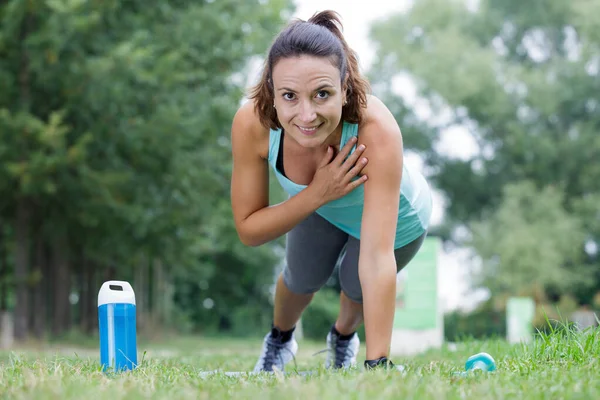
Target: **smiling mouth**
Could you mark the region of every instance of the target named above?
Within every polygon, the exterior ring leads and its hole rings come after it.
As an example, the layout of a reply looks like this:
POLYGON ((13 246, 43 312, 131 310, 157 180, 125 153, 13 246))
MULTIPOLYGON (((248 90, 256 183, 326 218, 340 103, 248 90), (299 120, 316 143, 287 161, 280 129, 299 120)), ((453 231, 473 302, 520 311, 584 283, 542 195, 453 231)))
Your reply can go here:
POLYGON ((299 129, 301 131, 306 134, 314 134, 322 124, 319 124, 319 125, 311 127, 303 127, 296 125, 299 129))

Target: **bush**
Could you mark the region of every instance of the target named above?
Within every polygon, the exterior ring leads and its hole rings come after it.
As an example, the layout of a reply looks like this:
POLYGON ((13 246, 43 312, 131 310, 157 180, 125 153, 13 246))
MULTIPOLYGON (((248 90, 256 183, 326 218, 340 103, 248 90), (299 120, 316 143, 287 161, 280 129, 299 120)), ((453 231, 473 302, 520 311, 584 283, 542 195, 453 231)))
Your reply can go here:
POLYGON ((498 310, 494 309, 492 301, 487 301, 474 311, 470 313, 465 313, 458 311, 446 314, 444 318, 444 332, 445 340, 452 342, 460 341, 465 338, 486 339, 506 336, 506 316, 504 310, 498 310))
POLYGON ((249 305, 235 309, 231 314, 230 319, 231 326, 227 334, 238 337, 245 337, 264 336, 271 328, 272 318, 273 312, 271 307, 265 310, 265 308, 254 305, 249 305))

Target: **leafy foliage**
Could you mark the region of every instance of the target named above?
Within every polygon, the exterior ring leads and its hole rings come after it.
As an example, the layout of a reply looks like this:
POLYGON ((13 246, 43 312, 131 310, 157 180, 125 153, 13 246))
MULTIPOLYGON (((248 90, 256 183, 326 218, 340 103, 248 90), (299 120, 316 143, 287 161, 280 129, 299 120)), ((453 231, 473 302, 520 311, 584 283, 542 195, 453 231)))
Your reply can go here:
MULTIPOLYGON (((63 236, 66 247, 51 250, 61 253, 76 277, 81 259, 93 261, 105 278, 133 279, 142 259, 159 260, 169 268, 165 280, 185 280, 190 286, 175 294, 179 306, 195 310, 205 297, 212 297, 217 305, 212 318, 226 318, 232 308, 246 303, 247 297, 257 295, 254 307, 264 307, 266 299, 256 294, 270 279, 276 259, 270 247, 251 251, 237 244, 228 202, 230 165, 229 127, 244 90, 247 60, 262 53, 292 7, 287 0, 273 0, 264 8, 259 0, 240 3, 234 0, 189 2, 171 1, 90 2, 57 0, 24 2, 13 0, 0 4, 0 191, 0 223, 29 227, 30 245, 12 238, 25 254, 33 253, 33 242, 50 243, 53 237, 63 236), (14 217, 19 204, 26 204, 22 220, 14 217), (207 279, 212 283, 204 292, 196 286, 207 279), (239 284, 244 294, 231 295, 239 284)), ((23 262, 14 264, 16 270, 30 274, 30 260, 22 258, 23 262)), ((138 287, 141 292, 149 290, 140 282, 138 287)), ((72 290, 80 290, 77 277, 72 290)), ((182 315, 192 311, 180 308, 182 315)))
MULTIPOLYGON (((594 294, 600 290, 599 257, 584 250, 586 243, 600 244, 597 213, 591 211, 600 191, 600 146, 598 105, 600 37, 598 20, 589 17, 599 10, 596 3, 583 0, 542 0, 524 3, 515 1, 485 0, 478 2, 426 0, 418 2, 406 13, 391 16, 373 26, 372 37, 377 45, 379 60, 370 75, 382 87, 400 72, 415 82, 419 102, 396 99, 395 116, 409 128, 405 144, 419 151, 431 172, 431 179, 447 200, 447 217, 442 230, 448 239, 459 241, 456 228, 473 225, 476 248, 487 266, 483 274, 490 279, 496 270, 498 286, 519 281, 513 292, 530 282, 533 275, 541 285, 561 286, 559 291, 575 292, 580 302, 590 302, 594 294), (458 129, 468 133, 475 145, 473 154, 460 148, 462 142, 453 143, 453 155, 439 151, 440 142, 452 143, 451 133, 458 129), (560 279, 566 275, 557 271, 569 271, 580 279, 560 279), (504 269, 491 268, 495 255, 504 269), (590 279, 591 285, 578 285, 577 280, 590 279), (427 106, 429 118, 423 119, 423 103, 427 106), (534 274, 536 268, 544 274, 534 274)), ((395 92, 388 90, 383 94, 390 98, 399 98, 395 92)))
POLYGON ((581 250, 585 236, 578 217, 568 213, 562 208, 563 200, 562 191, 549 187, 539 192, 531 182, 505 185, 504 196, 501 204, 493 214, 472 225, 472 245, 484 262, 481 277, 481 284, 489 288, 496 294, 507 294, 536 295, 536 288, 553 287, 563 292, 572 287, 590 282, 590 269, 581 268, 581 250))

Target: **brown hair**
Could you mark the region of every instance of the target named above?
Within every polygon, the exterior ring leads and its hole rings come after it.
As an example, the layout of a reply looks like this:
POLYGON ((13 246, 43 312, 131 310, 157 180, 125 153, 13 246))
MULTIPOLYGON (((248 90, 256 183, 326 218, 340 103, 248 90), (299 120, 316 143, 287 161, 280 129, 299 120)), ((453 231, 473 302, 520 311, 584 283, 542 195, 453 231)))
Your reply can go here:
POLYGON ((343 85, 346 74, 348 74, 346 98, 347 102, 342 109, 342 120, 352 123, 360 123, 367 104, 367 94, 370 90, 369 82, 360 74, 357 55, 347 44, 342 33, 342 26, 339 15, 335 11, 327 10, 315 14, 308 21, 296 20, 289 24, 275 39, 270 49, 264 65, 260 82, 251 89, 249 98, 255 100, 255 110, 258 115, 263 126, 273 129, 281 128, 276 111, 273 105, 274 99, 272 76, 273 67, 280 59, 304 55, 329 58, 339 70, 343 85))

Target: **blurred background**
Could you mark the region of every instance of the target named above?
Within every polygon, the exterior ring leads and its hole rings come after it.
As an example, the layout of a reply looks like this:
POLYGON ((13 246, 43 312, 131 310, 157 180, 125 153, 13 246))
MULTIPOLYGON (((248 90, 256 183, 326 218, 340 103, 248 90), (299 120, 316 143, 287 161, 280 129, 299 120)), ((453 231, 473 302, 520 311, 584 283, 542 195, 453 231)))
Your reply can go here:
MULTIPOLYGON (((600 2, 581 0, 421 0, 417 1, 233 0, 175 1, 9 0, 0 3, 0 346, 8 348, 31 342, 76 341, 97 337, 97 293, 104 280, 129 280, 136 291, 138 335, 149 340, 171 335, 262 337, 271 324, 273 283, 283 263, 284 239, 256 248, 244 247, 237 237, 231 213, 229 191, 231 167, 230 132, 232 117, 252 84, 273 37, 292 18, 308 19, 315 12, 330 8, 340 13, 348 42, 359 54, 362 69, 372 83, 373 93, 387 103, 403 131, 407 163, 423 172, 436 192, 432 234, 442 245, 437 261, 444 337, 450 343, 464 337, 506 336, 507 301, 514 297, 533 299, 535 310, 530 329, 547 329, 546 318, 572 320, 583 326, 598 324, 593 312, 600 310, 600 19, 600 2)), ((339 286, 334 276, 306 311, 301 327, 305 337, 323 340, 337 313, 339 286)), ((286 198, 274 181, 271 196, 274 203, 286 198)))

